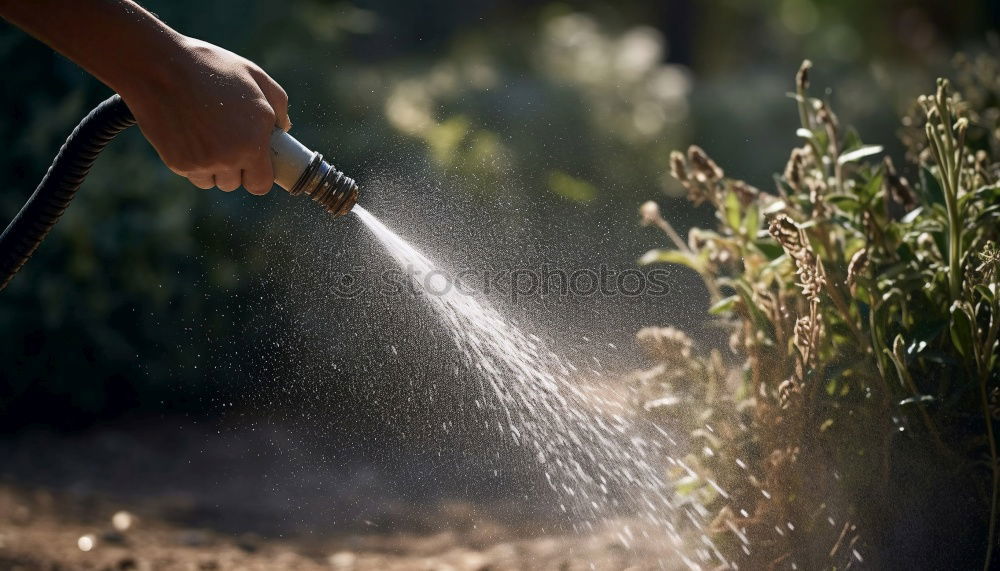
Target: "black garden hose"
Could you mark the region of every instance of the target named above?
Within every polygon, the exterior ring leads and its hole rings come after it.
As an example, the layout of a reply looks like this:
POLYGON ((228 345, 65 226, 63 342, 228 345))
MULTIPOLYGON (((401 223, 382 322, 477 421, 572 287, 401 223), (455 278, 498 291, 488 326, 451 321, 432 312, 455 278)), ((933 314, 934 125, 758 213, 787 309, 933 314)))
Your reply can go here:
POLYGON ((91 111, 76 127, 64 143, 41 182, 26 203, 0 236, 0 291, 2 291, 31 256, 71 202, 101 152, 115 136, 135 123, 135 118, 119 95, 114 94, 91 111))

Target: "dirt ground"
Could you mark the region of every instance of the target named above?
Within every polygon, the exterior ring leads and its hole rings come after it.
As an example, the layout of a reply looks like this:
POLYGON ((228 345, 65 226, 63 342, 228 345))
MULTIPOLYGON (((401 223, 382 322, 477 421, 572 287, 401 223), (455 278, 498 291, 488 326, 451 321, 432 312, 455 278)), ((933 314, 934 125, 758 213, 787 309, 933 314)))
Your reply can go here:
POLYGON ((266 538, 252 534, 230 535, 206 529, 181 527, 164 522, 148 507, 130 511, 94 496, 82 497, 42 490, 22 490, 6 485, 0 487, 0 569, 25 571, 75 569, 124 570, 225 570, 229 569, 362 570, 500 570, 533 569, 557 570, 661 568, 654 553, 643 549, 626 549, 612 530, 587 536, 533 534, 470 518, 470 506, 457 503, 439 506, 438 517, 451 519, 455 528, 431 533, 372 533, 266 538))
MULTIPOLYGON (((429 465, 426 456, 409 458, 392 451, 388 462, 369 450, 355 457, 333 457, 296 444, 303 439, 277 428, 228 431, 196 425, 161 422, 154 426, 118 426, 68 434, 29 431, 0 440, 0 570, 225 570, 229 569, 452 570, 573 570, 674 569, 680 567, 660 532, 626 546, 619 537, 620 524, 582 536, 556 524, 542 493, 517 487, 516 495, 500 491, 501 481, 474 479, 475 471, 448 458, 451 473, 429 465)), ((630 526, 641 539, 642 528, 630 526)))

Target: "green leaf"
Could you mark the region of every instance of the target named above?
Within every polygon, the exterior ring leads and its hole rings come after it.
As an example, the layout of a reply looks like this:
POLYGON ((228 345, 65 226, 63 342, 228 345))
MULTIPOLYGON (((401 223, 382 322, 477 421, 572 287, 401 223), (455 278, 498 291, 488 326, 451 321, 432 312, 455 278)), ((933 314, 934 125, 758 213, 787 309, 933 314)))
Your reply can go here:
POLYGON ((974 320, 971 314, 971 308, 966 307, 969 304, 956 301, 951 307, 951 322, 950 333, 953 344, 960 355, 967 359, 971 358, 974 354, 973 350, 974 336, 974 320))
POLYGON ((992 304, 995 297, 995 293, 991 286, 987 286, 981 284, 974 287, 975 291, 988 303, 992 304))
POLYGON ((965 194, 959 198, 959 208, 964 209, 971 203, 975 201, 980 200, 987 204, 992 204, 1000 200, 1000 185, 987 185, 979 188, 974 191, 965 194))
POLYGON ((743 217, 742 226, 743 234, 752 239, 756 234, 760 226, 760 215, 758 205, 754 202, 747 206, 746 210, 743 217))
POLYGON ((900 221, 904 224, 910 224, 914 222, 921 214, 923 210, 923 207, 918 207, 906 214, 900 221))
POLYGON ((784 254, 784 250, 777 242, 770 238, 766 239, 756 240, 752 244, 769 260, 775 260, 784 254))
POLYGON ((930 169, 927 165, 923 165, 920 170, 920 178, 921 184, 917 186, 918 191, 923 195, 923 201, 927 204, 944 204, 944 194, 937 177, 930 169))
POLYGON ((864 145, 856 149, 842 154, 838 157, 837 162, 841 165, 859 160, 866 157, 880 153, 884 150, 881 145, 864 145))
POLYGON ((689 496, 696 492, 701 486, 701 482, 697 475, 688 475, 682 478, 681 478, 675 482, 675 487, 676 493, 682 496, 689 496))
POLYGON ((859 134, 855 128, 849 126, 846 131, 843 142, 843 149, 854 149, 862 146, 863 144, 859 134))
POLYGON ((765 271, 774 271, 790 260, 790 257, 781 250, 782 254, 778 256, 770 261, 765 267, 765 271))
POLYGON ((882 182, 882 174, 877 174, 871 177, 867 181, 859 190, 859 194, 862 198, 863 202, 870 205, 877 199, 881 198, 882 182))
POLYGON ((983 222, 987 220, 992 217, 996 217, 1000 216, 1000 204, 994 204, 980 211, 976 217, 977 222, 983 222))
POLYGON ((901 406, 904 406, 916 404, 922 404, 931 403, 936 400, 934 396, 930 395, 925 395, 921 394, 916 396, 907 398, 900 400, 898 404, 901 406))
POLYGON ((766 216, 780 212, 785 209, 787 205, 783 200, 775 200, 762 211, 762 214, 766 216))
POLYGON ((723 206, 726 224, 735 232, 738 233, 741 226, 741 217, 740 213, 741 207, 738 196, 734 192, 730 191, 725 194, 723 206))
POLYGON ((690 253, 678 250, 664 249, 652 249, 645 253, 637 262, 641 265, 647 265, 655 263, 667 263, 683 265, 692 269, 700 273, 704 271, 704 264, 700 257, 690 253))
POLYGON ((738 295, 733 295, 722 299, 715 303, 709 308, 708 312, 713 315, 717 315, 729 312, 731 311, 739 297, 738 295))
POLYGON ((889 357, 895 368, 901 386, 906 387, 912 382, 909 372, 906 367, 905 362, 904 350, 905 342, 902 336, 897 334, 892 344, 891 348, 883 348, 883 352, 889 357))
POLYGON ((907 355, 915 355, 926 351, 929 346, 937 345, 938 340, 944 331, 949 325, 949 321, 946 317, 942 318, 929 312, 922 312, 922 319, 914 324, 909 334, 911 340, 906 349, 907 355))
POLYGON ((860 212, 863 206, 856 196, 843 193, 831 193, 826 197, 829 202, 846 213, 851 214, 855 214, 860 212))

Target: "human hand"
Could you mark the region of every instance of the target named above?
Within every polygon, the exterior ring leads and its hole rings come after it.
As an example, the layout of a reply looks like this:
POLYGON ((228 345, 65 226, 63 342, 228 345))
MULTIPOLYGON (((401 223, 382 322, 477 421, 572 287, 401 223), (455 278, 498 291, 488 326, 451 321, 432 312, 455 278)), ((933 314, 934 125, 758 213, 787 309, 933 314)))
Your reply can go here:
POLYGON ((133 81, 119 82, 117 89, 133 113, 141 130, 171 170, 187 178, 196 186, 203 189, 216 187, 224 191, 232 191, 241 186, 254 195, 265 195, 274 183, 269 147, 270 136, 276 126, 287 131, 291 126, 287 111, 288 101, 286 92, 256 64, 227 50, 196 39, 179 36, 165 62, 150 63, 149 75, 136 77, 133 81))

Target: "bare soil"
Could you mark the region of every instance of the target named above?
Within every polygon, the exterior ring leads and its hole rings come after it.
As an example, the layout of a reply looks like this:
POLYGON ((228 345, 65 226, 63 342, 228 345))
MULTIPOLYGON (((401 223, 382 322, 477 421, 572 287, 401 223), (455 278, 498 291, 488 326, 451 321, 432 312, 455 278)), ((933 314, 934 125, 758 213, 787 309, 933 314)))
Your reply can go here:
MULTIPOLYGON (((0 439, 0 571, 85 569, 110 570, 342 569, 347 570, 481 570, 671 569, 679 567, 663 539, 623 543, 616 524, 583 535, 553 523, 557 519, 534 492, 513 495, 495 492, 480 484, 471 493, 455 475, 441 476, 441 469, 415 479, 421 458, 371 465, 311 458, 278 433, 261 429, 229 434, 190 426, 156 427, 100 428, 80 434, 27 433, 0 439), (115 528, 112 519, 123 511, 130 526, 115 528)), ((632 525, 636 537, 642 537, 642 528, 632 525)))
POLYGON ((313 535, 269 539, 253 534, 231 535, 204 528, 180 527, 165 522, 148 506, 132 512, 122 510, 123 506, 95 497, 80 497, 43 490, 24 490, 5 485, 0 490, 0 570, 98 569, 102 570, 331 569, 354 570, 400 570, 635 569, 658 568, 654 552, 626 549, 613 530, 585 536, 530 534, 483 520, 470 520, 471 506, 457 503, 439 506, 437 517, 454 521, 455 529, 422 534, 377 531, 321 537, 313 535), (132 521, 128 529, 118 530, 112 525, 113 516, 124 511, 132 521))

